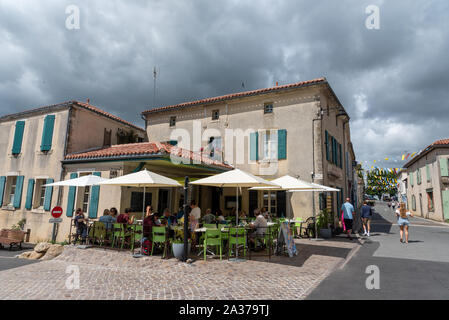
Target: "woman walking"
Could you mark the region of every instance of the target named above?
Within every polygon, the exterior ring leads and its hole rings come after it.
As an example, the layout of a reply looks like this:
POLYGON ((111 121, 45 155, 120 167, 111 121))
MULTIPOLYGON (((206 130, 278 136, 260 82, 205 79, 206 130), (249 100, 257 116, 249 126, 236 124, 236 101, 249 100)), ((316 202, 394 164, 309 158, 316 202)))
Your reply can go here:
POLYGON ((396 210, 396 214, 398 217, 398 224, 400 228, 400 242, 403 243, 403 236, 405 231, 405 243, 409 244, 408 243, 409 233, 409 227, 410 223, 408 218, 409 216, 413 217, 412 213, 406 210, 405 203, 400 203, 400 207, 396 210))

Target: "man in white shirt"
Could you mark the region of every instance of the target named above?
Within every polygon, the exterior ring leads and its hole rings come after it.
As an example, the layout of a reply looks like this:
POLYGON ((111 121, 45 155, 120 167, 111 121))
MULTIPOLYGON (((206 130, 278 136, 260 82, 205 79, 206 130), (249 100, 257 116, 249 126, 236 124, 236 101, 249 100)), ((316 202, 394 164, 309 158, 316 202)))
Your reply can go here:
POLYGON ((190 215, 195 218, 195 220, 199 221, 201 217, 201 209, 196 205, 196 201, 192 199, 190 207, 192 208, 190 215))
POLYGON ((265 234, 267 231, 267 221, 264 216, 260 211, 259 209, 255 209, 254 212, 255 217, 256 215, 256 220, 251 224, 251 228, 256 229, 250 236, 250 240, 253 245, 257 244, 256 243, 256 237, 260 239, 262 239, 265 234))

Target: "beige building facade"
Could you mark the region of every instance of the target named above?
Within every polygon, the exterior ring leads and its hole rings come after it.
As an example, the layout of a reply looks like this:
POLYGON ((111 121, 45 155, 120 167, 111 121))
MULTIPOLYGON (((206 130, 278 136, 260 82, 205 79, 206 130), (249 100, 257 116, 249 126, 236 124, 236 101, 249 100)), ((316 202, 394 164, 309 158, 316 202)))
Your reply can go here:
MULTIPOLYGON (((144 130, 132 124, 87 103, 72 101, 0 117, 0 148, 1 152, 0 167, 0 228, 10 228, 22 219, 26 220, 25 229, 31 229, 30 241, 34 242, 51 239, 53 225, 49 223, 51 209, 62 202, 64 188, 44 187, 45 184, 63 180, 66 175, 62 162, 67 154, 79 152, 88 149, 102 148, 106 146, 130 140, 146 142, 146 134, 144 130)), ((64 211, 62 227, 71 224, 64 211)), ((66 235, 57 239, 63 240, 66 235)))
MULTIPOLYGON (((269 179, 273 179, 286 175, 294 176, 306 181, 322 184, 340 189, 340 193, 321 194, 308 192, 292 193, 242 190, 242 209, 251 214, 254 208, 266 207, 274 215, 307 218, 328 206, 336 216, 344 197, 356 198, 358 182, 354 180, 355 155, 353 151, 350 134, 349 117, 325 78, 321 78, 299 83, 211 98, 148 110, 142 113, 146 120, 146 128, 149 141, 158 141, 177 144, 182 147, 225 162, 238 168, 269 179)), ((203 190, 201 200, 204 208, 214 206, 229 211, 226 198, 235 194, 235 190, 224 189, 219 205, 213 203, 214 196, 207 190, 203 190)))
POLYGON ((436 141, 429 146, 405 165, 407 177, 402 179, 402 184, 405 189, 408 208, 414 215, 438 221, 449 221, 449 139, 436 141))

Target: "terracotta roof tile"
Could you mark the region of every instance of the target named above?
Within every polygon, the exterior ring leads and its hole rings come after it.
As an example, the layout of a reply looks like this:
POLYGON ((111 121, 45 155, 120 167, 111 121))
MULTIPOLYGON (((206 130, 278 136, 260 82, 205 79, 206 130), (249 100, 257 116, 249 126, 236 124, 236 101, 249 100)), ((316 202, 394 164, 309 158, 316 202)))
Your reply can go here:
POLYGON ((286 89, 297 88, 308 85, 323 83, 327 81, 325 77, 306 81, 298 82, 296 83, 255 90, 236 93, 215 97, 198 100, 189 102, 185 102, 180 104, 161 107, 152 109, 142 112, 142 114, 146 114, 160 112, 178 108, 186 107, 204 104, 218 102, 226 100, 261 94, 273 92, 286 89))
POLYGON ((232 168, 232 167, 219 161, 208 158, 197 153, 164 143, 156 142, 145 142, 139 143, 116 145, 96 150, 70 154, 65 157, 65 160, 74 160, 105 159, 130 156, 130 157, 137 156, 159 155, 168 156, 172 154, 185 159, 196 160, 208 165, 212 165, 227 168, 232 168))

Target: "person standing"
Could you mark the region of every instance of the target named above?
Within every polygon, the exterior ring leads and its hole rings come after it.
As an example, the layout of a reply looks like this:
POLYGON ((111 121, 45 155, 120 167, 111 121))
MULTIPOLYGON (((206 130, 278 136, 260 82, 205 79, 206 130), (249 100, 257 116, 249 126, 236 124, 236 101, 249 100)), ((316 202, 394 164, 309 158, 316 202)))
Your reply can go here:
POLYGON ((361 216, 363 225, 364 233, 363 235, 366 236, 370 237, 370 223, 373 215, 371 206, 368 205, 366 201, 365 201, 361 209, 361 216))
POLYGON ((88 219, 86 219, 84 214, 81 208, 78 208, 76 211, 74 221, 75 221, 76 233, 74 244, 76 244, 78 240, 79 236, 81 236, 83 244, 86 240, 87 236, 87 225, 88 219))
POLYGON ((353 225, 353 221, 355 213, 354 207, 353 206, 350 202, 350 198, 346 198, 346 202, 343 204, 341 208, 342 220, 345 229, 347 233, 348 239, 353 240, 351 236, 353 225))
POLYGON ((410 222, 408 218, 409 216, 413 217, 412 213, 406 210, 405 203, 400 203, 400 207, 396 210, 396 214, 398 218, 398 224, 400 228, 400 242, 403 243, 403 236, 405 232, 405 243, 408 244, 409 232, 409 228, 410 222))

